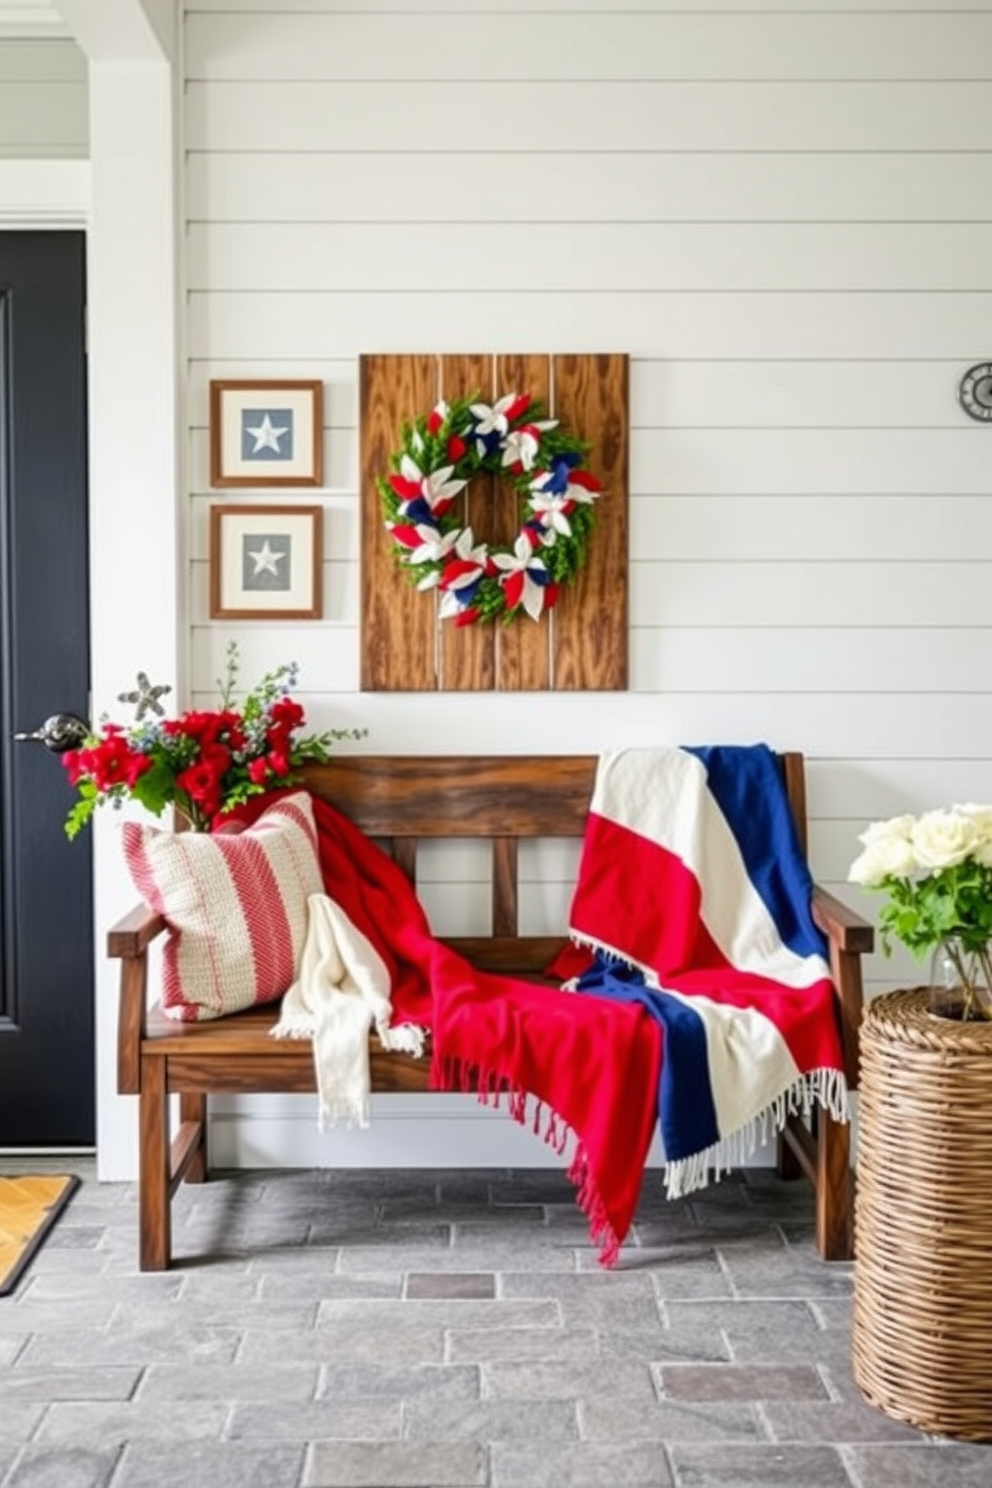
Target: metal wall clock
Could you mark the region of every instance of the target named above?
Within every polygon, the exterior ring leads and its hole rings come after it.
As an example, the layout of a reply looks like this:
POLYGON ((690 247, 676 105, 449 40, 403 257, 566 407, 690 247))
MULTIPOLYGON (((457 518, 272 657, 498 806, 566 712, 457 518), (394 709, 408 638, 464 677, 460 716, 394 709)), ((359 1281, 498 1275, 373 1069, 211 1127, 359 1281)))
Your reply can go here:
POLYGON ((992 362, 973 365, 962 377, 958 387, 959 400, 965 412, 971 417, 979 421, 992 421, 992 362))

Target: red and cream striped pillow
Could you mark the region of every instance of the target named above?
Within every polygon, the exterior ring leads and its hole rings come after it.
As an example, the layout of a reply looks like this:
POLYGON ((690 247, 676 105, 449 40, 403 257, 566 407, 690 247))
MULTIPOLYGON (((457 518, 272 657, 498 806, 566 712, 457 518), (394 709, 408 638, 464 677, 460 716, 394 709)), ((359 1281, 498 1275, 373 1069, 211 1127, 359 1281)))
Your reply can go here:
POLYGON ((323 892, 311 798, 304 791, 278 797, 251 826, 239 833, 174 833, 128 821, 123 827, 124 856, 136 887, 148 905, 166 919, 170 932, 164 949, 162 1006, 170 1017, 188 1022, 214 1018, 282 997, 295 978, 307 932, 309 895, 323 892))

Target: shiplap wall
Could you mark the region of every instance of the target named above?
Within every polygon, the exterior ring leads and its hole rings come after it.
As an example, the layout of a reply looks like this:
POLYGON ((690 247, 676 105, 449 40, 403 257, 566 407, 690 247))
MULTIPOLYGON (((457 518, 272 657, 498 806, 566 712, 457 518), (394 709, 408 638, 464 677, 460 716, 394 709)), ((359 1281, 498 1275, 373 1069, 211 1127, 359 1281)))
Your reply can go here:
MULTIPOLYGON (((959 799, 992 799, 992 503, 992 429, 969 422, 955 401, 960 372, 992 354, 992 4, 950 9, 916 0, 645 2, 636 9, 578 0, 502 6, 446 1, 189 0, 185 25, 191 645, 194 686, 206 702, 232 633, 241 641, 247 674, 295 656, 315 723, 369 726, 374 750, 590 750, 627 744, 764 740, 809 756, 812 864, 819 879, 840 887, 868 819, 959 799), (358 694, 357 358, 362 351, 625 350, 631 355, 631 690, 609 698, 358 694), (321 376, 327 385, 326 618, 314 624, 211 625, 206 618, 208 485, 205 418, 210 377, 321 376)), ((439 847, 424 890, 438 929, 455 930, 483 890, 463 856, 439 847)), ((573 863, 555 852, 532 865, 542 913, 561 922, 573 863)), ((916 966, 902 956, 870 965, 871 991, 919 976, 916 966)))
POLYGON ((76 44, 68 39, 0 38, 0 158, 51 158, 72 159, 85 158, 88 150, 87 62, 76 44))

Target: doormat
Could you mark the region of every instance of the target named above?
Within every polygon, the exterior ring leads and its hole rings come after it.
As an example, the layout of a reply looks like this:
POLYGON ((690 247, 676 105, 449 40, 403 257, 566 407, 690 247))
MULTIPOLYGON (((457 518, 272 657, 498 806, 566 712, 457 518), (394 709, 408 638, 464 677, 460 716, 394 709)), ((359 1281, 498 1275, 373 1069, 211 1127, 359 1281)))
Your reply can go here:
POLYGON ((81 1182, 76 1175, 21 1175, 0 1178, 0 1298, 12 1292, 81 1182))

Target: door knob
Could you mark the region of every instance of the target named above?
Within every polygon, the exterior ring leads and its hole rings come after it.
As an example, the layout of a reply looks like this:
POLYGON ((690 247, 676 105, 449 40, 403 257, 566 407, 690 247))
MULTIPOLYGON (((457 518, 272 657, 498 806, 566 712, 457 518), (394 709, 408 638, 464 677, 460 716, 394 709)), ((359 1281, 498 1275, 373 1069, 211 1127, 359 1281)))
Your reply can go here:
POLYGON ((36 730, 29 732, 19 732, 12 735, 16 741, 38 741, 53 753, 60 754, 81 745, 90 733, 90 726, 75 714, 69 713, 58 713, 50 717, 36 730))

